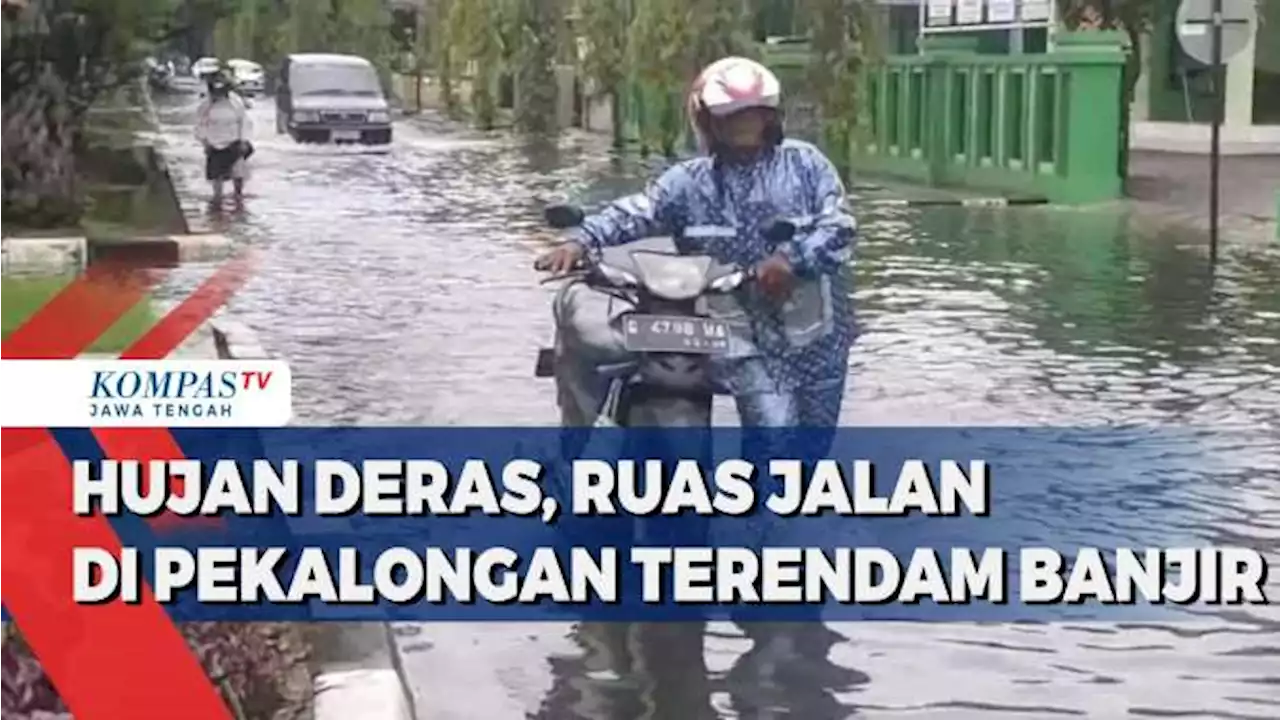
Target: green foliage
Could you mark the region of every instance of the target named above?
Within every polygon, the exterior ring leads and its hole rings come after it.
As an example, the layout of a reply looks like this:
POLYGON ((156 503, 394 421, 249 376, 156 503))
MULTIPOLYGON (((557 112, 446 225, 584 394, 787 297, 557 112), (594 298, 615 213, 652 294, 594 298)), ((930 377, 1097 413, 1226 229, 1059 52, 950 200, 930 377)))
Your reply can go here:
POLYGON ((267 67, 276 67, 288 49, 283 30, 288 22, 287 6, 272 0, 239 0, 232 11, 218 21, 214 29, 214 53, 219 57, 226 59, 239 57, 253 60, 267 67))
POLYGON ((81 114, 103 94, 134 79, 140 72, 139 62, 155 47, 182 29, 175 17, 180 0, 43 0, 31 4, 14 20, 6 22, 3 51, 5 99, 26 88, 47 68, 64 84, 71 113, 81 114))
MULTIPOLYGON (((741 0, 651 0, 631 5, 634 13, 629 22, 621 20, 627 3, 601 3, 583 15, 588 50, 584 65, 600 91, 623 96, 623 77, 640 86, 633 105, 642 112, 638 118, 642 153, 654 148, 669 156, 675 154, 685 129, 684 100, 689 85, 701 68, 717 59, 730 55, 755 56, 755 48, 750 35, 749 14, 741 0), (625 30, 619 31, 619 24, 625 24, 625 30)), ((615 104, 615 125, 620 122, 615 104)))
POLYGON ((482 129, 492 129, 496 122, 496 104, 494 85, 502 57, 502 24, 501 20, 502 0, 451 0, 445 24, 445 36, 449 42, 450 62, 468 69, 471 82, 471 108, 477 125, 482 129))
POLYGON ((336 34, 337 19, 335 15, 334 0, 283 0, 285 20, 279 27, 280 45, 285 53, 330 51, 336 34))
POLYGON ((646 113, 640 117, 640 131, 642 151, 658 147, 665 155, 674 155, 682 131, 680 93, 696 72, 694 52, 696 39, 695 7, 682 0, 653 0, 639 4, 630 26, 628 50, 628 64, 643 93, 642 103, 658 111, 652 114, 646 113))
POLYGON ((802 7, 806 22, 811 28, 812 46, 805 87, 795 89, 807 93, 817 105, 824 148, 842 171, 847 170, 847 158, 851 144, 860 131, 861 94, 865 89, 859 81, 869 60, 873 61, 879 57, 876 6, 874 0, 806 0, 802 7))
POLYGON ((367 58, 384 71, 388 68, 395 53, 395 47, 391 31, 392 15, 385 0, 331 0, 334 9, 330 51, 360 55, 367 58))
POLYGON ((39 0, 5 19, 3 45, 3 207, 6 223, 43 227, 75 225, 84 208, 76 170, 76 156, 82 145, 87 112, 98 100, 135 81, 142 72, 142 59, 162 45, 185 33, 195 18, 215 16, 225 8, 219 0, 39 0))
POLYGON ((770 36, 789 36, 797 33, 797 23, 796 0, 755 0, 751 4, 754 10, 753 26, 755 39, 762 41, 770 36))
POLYGON ((454 49, 449 40, 449 22, 453 12, 452 7, 457 0, 429 0, 428 16, 430 20, 428 32, 431 57, 440 91, 440 97, 448 114, 452 117, 456 117, 458 110, 458 102, 454 87, 455 71, 456 66, 453 60, 454 49))
POLYGON ((523 41, 524 27, 529 18, 529 0, 494 0, 494 19, 500 47, 501 62, 510 67, 518 67, 517 63, 523 41))
POLYGON ((239 57, 253 60, 271 68, 277 67, 286 54, 300 52, 329 52, 353 54, 368 58, 384 76, 397 61, 392 12, 383 0, 224 0, 232 7, 217 23, 213 32, 213 53, 224 59, 239 57))
POLYGON ((692 0, 692 57, 695 70, 725 56, 744 56, 751 57, 755 55, 755 44, 751 36, 750 16, 743 11, 745 3, 740 0, 692 0))
POLYGON ((580 62, 581 73, 590 99, 609 97, 612 101, 612 117, 614 146, 623 145, 625 121, 623 116, 621 99, 626 90, 628 67, 628 0, 586 0, 579 4, 581 22, 579 30, 583 52, 580 62))
POLYGON ((584 76, 590 81, 596 94, 621 93, 627 73, 627 55, 629 18, 627 11, 628 0, 587 0, 581 3, 581 24, 580 31, 584 41, 584 53, 581 63, 584 76))
POLYGON ((553 67, 556 60, 561 17, 558 0, 507 0, 516 4, 514 25, 518 28, 515 51, 517 96, 516 123, 523 131, 534 133, 546 133, 556 128, 557 118, 558 84, 553 67))

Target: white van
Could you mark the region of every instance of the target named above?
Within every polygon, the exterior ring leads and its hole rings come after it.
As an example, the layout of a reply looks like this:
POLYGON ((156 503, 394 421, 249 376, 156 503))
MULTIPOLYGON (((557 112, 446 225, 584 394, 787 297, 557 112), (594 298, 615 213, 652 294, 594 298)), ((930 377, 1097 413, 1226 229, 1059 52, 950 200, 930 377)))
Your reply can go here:
POLYGON ((391 142, 392 132, 390 109, 374 66, 367 59, 349 55, 304 53, 288 55, 281 69, 279 86, 276 93, 276 125, 278 133, 287 133, 297 142, 347 142, 369 144, 387 144, 391 142))

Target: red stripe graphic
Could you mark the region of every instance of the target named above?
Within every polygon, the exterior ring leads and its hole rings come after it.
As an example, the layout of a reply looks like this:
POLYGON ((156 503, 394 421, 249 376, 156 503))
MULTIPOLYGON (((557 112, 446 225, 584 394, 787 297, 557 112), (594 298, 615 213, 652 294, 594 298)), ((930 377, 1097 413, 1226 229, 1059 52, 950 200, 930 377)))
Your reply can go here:
MULTIPOLYGON (((231 720, 231 715, 178 630, 146 588, 139 604, 78 605, 71 599, 73 547, 95 546, 118 552, 121 544, 109 522, 103 517, 82 518, 71 514, 71 466, 48 431, 43 429, 3 429, 5 499, 0 530, 3 546, 3 601, 76 720, 170 720, 231 720)), ((116 268, 92 270, 70 285, 4 342, 0 351, 5 357, 70 358, 81 352, 143 296, 148 284, 138 270, 121 272, 116 268), (103 279, 124 277, 126 282, 105 284, 103 279)), ((163 357, 180 343, 243 283, 244 269, 228 274, 222 269, 197 292, 202 300, 184 302, 130 349, 133 357, 163 357)), ((180 449, 167 429, 139 430, 103 443, 108 456, 181 457, 180 449)))
POLYGON ((252 257, 247 253, 242 253, 223 265, 185 300, 169 312, 149 331, 120 355, 121 359, 151 360, 164 358, 177 349, 180 344, 218 311, 247 281, 252 267, 252 257))
MULTIPOLYGON (((174 351, 198 328, 207 321, 247 281, 252 264, 249 254, 241 254, 223 265, 185 300, 169 312, 147 333, 122 353, 121 359, 151 360, 164 358, 174 351)), ((92 432, 108 458, 135 459, 146 463, 152 460, 182 459, 183 453, 170 432, 161 428, 95 428, 92 432)), ((153 528, 164 529, 183 524, 218 525, 217 518, 184 518, 169 514, 163 514, 151 519, 149 523, 153 528)), ((181 479, 163 478, 161 482, 172 482, 174 492, 183 492, 181 479)))
POLYGON ((9 359, 71 359, 85 350, 129 310, 140 301, 163 276, 163 272, 143 270, 109 262, 94 265, 64 288, 4 340, 0 354, 9 359))
POLYGON ((160 720, 185 719, 232 720, 221 698, 163 608, 155 602, 147 588, 139 604, 112 603, 93 606, 77 605, 72 598, 72 551, 77 546, 101 547, 118 554, 121 544, 108 520, 102 516, 80 517, 71 514, 71 466, 47 429, 3 429, 6 451, 14 438, 27 449, 4 456, 3 472, 5 486, 2 522, 4 603, 76 720, 160 720))

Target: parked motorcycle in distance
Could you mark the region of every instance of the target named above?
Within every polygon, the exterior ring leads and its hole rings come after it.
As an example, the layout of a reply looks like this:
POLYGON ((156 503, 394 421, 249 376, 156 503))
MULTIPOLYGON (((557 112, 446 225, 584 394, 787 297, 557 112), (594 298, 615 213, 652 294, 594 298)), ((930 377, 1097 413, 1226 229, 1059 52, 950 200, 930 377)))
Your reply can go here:
MULTIPOLYGON (((596 425, 628 427, 710 427, 712 403, 716 391, 709 374, 710 359, 729 352, 734 335, 728 315, 709 311, 751 281, 751 269, 719 264, 709 255, 678 255, 671 238, 651 238, 603 250, 597 259, 586 258, 573 273, 547 280, 575 280, 562 287, 556 298, 556 347, 540 351, 536 376, 555 377, 559 363, 578 361, 566 355, 577 352, 605 360, 594 369, 608 388, 596 425), (566 324, 563 314, 572 310, 566 296, 577 283, 616 302, 597 324, 608 328, 591 328, 588 332, 593 347, 584 347, 583 330, 566 324)), ((558 204, 545 209, 545 220, 553 228, 566 229, 580 225, 585 218, 582 208, 558 204)), ((778 220, 765 233, 772 243, 791 240, 797 229, 790 221, 778 220)))

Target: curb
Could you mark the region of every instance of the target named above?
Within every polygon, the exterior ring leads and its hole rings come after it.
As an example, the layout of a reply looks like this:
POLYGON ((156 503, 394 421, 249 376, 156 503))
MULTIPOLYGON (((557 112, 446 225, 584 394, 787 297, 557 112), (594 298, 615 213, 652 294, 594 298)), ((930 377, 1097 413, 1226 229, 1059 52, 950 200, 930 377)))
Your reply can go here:
POLYGON ((1040 197, 1020 197, 1016 198, 996 197, 981 197, 977 198, 939 198, 921 199, 887 198, 856 200, 856 204, 867 206, 898 207, 1004 207, 1040 205, 1048 204, 1048 199, 1040 197))
POLYGON ((41 238, 37 237, 5 237, 0 240, 0 274, 7 276, 44 276, 68 274, 80 274, 88 264, 89 244, 84 237, 41 238))
MULTIPOLYGON (((389 622, 325 622, 322 610, 313 609, 306 633, 310 637, 315 652, 312 664, 313 720, 415 720, 417 716, 412 694, 397 653, 389 622)), ((264 359, 270 357, 251 328, 228 317, 225 312, 219 312, 209 323, 219 359, 264 359)), ((292 531, 297 535, 306 535, 306 528, 294 525, 292 531)), ((332 523, 327 523, 325 532, 332 532, 332 523)))
POLYGON ((81 273, 92 263, 102 260, 119 260, 149 266, 163 266, 193 262, 213 262, 227 258, 234 252, 235 243, 223 234, 208 234, 137 237, 91 241, 83 237, 6 237, 0 240, 0 251, 3 255, 3 276, 50 276, 81 273))
POLYGON ((199 262, 212 262, 228 258, 233 252, 236 243, 225 235, 216 233, 200 233, 187 235, 173 235, 116 239, 91 242, 88 247, 91 262, 100 259, 139 259, 145 263, 164 264, 199 262))
POLYGON ((217 351, 218 358, 239 360, 250 359, 266 359, 270 357, 259 342, 255 333, 248 327, 227 317, 224 311, 220 311, 209 321, 217 351))
POLYGON ((162 126, 149 85, 143 80, 144 110, 155 129, 154 148, 160 171, 167 180, 175 201, 181 213, 187 234, 210 234, 212 229, 204 213, 200 212, 201 205, 190 198, 196 197, 187 186, 186 180, 181 174, 173 171, 173 164, 168 155, 170 143, 161 130, 162 126), (184 198, 190 199, 184 203, 184 198))

